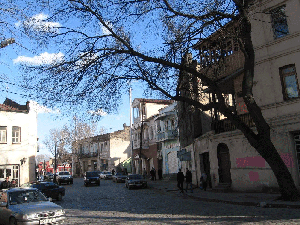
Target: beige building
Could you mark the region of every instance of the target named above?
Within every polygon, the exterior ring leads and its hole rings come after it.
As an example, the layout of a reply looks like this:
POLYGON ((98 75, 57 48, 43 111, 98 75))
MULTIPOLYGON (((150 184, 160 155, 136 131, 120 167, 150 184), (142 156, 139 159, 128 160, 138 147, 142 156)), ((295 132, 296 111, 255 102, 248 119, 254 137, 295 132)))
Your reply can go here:
POLYGON ((162 169, 162 158, 158 155, 157 134, 157 124, 154 119, 159 112, 159 110, 171 104, 174 101, 166 100, 147 99, 139 98, 135 98, 132 103, 133 116, 132 133, 133 152, 134 164, 134 172, 139 173, 145 168, 148 175, 153 166, 158 173, 158 169, 162 169))
POLYGON ((124 161, 131 157, 130 138, 130 127, 125 125, 124 123, 123 128, 125 129, 117 131, 84 139, 78 141, 73 143, 73 152, 75 152, 73 159, 73 173, 80 177, 85 171, 110 171, 124 161))
MULTIPOLYGON (((252 37, 255 50, 255 72, 253 93, 256 101, 261 108, 264 116, 271 127, 271 136, 274 144, 293 177, 296 185, 300 187, 300 114, 299 81, 297 73, 300 69, 300 29, 299 25, 300 17, 300 2, 296 0, 255 1, 251 7, 252 37)), ((212 130, 203 134, 185 149, 191 152, 195 178, 194 183, 199 183, 202 172, 208 173, 212 187, 229 186, 234 190, 245 191, 261 191, 278 187, 275 176, 266 162, 248 142, 241 132, 234 127, 229 120, 223 119, 215 112, 211 112, 212 118, 212 130)), ((251 125, 251 119, 241 96, 241 83, 243 75, 243 69, 244 59, 238 45, 233 38, 227 38, 226 48, 222 50, 226 52, 224 69, 217 74, 212 74, 222 87, 223 92, 242 120, 251 125)), ((200 54, 201 69, 206 67, 207 63, 213 64, 218 61, 218 45, 210 45, 218 41, 220 36, 225 34, 221 31, 217 31, 206 40, 198 44, 197 48, 200 54)), ((225 29, 229 35, 231 29, 236 29, 235 24, 231 23, 225 29)))
POLYGON ((33 103, 29 102, 25 105, 21 105, 9 99, 6 99, 3 104, 0 104, 0 179, 2 180, 9 176, 9 181, 16 180, 17 184, 20 185, 27 182, 34 181, 36 172, 35 167, 35 159, 38 147, 37 142, 37 114, 33 107, 33 103))

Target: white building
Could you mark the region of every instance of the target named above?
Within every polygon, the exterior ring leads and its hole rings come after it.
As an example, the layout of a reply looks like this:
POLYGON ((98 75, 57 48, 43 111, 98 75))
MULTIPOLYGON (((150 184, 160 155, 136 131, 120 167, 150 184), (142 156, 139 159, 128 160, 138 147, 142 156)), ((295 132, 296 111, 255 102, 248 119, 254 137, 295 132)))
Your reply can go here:
POLYGON ((9 99, 6 99, 3 104, 0 104, 0 179, 4 179, 9 176, 9 180, 15 179, 18 185, 35 180, 35 159, 37 152, 37 113, 31 108, 31 103, 29 102, 25 105, 21 105, 9 99))
POLYGON ((159 110, 159 114, 155 118, 157 130, 157 142, 160 143, 158 151, 158 157, 162 159, 162 173, 165 175, 176 174, 181 166, 181 163, 177 157, 177 153, 180 149, 179 139, 177 111, 176 107, 178 102, 175 102, 170 105, 164 108, 159 110))

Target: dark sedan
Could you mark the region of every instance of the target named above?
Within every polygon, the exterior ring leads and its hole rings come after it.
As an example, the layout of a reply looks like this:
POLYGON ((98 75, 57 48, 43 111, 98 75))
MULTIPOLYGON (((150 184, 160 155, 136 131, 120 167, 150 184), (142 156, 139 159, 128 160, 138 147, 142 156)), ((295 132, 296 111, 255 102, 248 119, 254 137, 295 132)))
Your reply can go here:
POLYGON ((59 201, 61 201, 63 196, 65 195, 65 188, 58 185, 52 182, 33 182, 31 183, 27 183, 22 185, 22 187, 27 187, 36 188, 42 192, 45 196, 49 198, 50 197, 59 201))
POLYGON ((113 182, 118 182, 116 183, 121 182, 125 182, 125 181, 127 177, 127 175, 123 172, 117 172, 112 178, 113 182))
POLYGON ((84 179, 84 185, 87 186, 92 184, 100 186, 100 177, 98 172, 94 171, 95 172, 85 172, 84 179))
POLYGON ((147 188, 147 182, 143 177, 142 175, 136 174, 131 174, 133 175, 128 175, 125 182, 125 187, 128 187, 126 188, 131 189, 132 187, 136 187, 147 188))

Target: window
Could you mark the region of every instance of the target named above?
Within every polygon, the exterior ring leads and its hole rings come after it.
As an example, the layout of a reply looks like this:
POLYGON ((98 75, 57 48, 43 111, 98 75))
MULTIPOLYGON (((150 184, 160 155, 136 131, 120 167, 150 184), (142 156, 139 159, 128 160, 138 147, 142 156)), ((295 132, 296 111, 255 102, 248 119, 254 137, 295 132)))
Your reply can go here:
POLYGON ((0 143, 7 143, 7 127, 5 126, 0 126, 0 143))
POLYGON ((290 65, 280 68, 280 73, 283 91, 284 100, 286 100, 299 97, 299 89, 295 65, 290 65))
POLYGON ((283 37, 289 34, 288 28, 287 21, 285 13, 285 6, 281 6, 277 8, 271 11, 270 10, 271 15, 272 25, 273 30, 275 39, 283 37))
POLYGON ((20 143, 21 141, 21 127, 15 126, 13 126, 12 129, 12 143, 20 143))

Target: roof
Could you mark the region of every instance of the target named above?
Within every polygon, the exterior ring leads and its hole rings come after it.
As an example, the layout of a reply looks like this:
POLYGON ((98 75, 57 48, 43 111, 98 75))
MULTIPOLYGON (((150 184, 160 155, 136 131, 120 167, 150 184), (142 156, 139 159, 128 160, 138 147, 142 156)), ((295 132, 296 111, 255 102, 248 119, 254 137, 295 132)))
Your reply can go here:
POLYGON ((0 104, 0 111, 15 112, 28 112, 29 110, 29 103, 28 101, 26 105, 21 105, 17 103, 10 99, 6 98, 4 102, 2 103, 4 104, 0 104))

